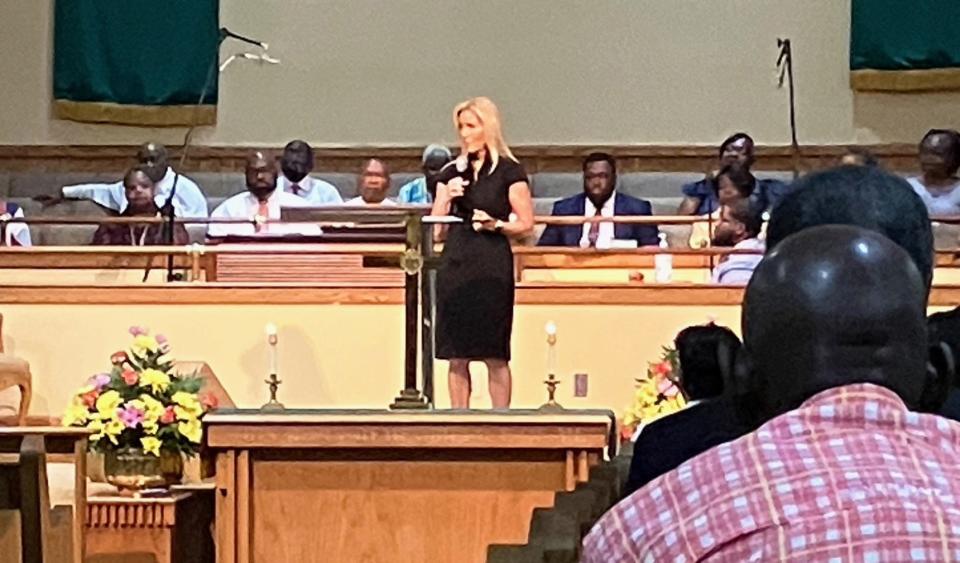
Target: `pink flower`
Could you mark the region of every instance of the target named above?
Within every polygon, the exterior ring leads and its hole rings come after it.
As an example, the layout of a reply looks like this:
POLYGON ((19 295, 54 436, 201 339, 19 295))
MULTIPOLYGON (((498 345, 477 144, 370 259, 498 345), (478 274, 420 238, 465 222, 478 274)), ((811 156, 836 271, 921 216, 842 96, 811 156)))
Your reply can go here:
POLYGON ((110 383, 111 375, 104 373, 93 375, 88 381, 88 384, 94 386, 97 391, 100 391, 110 383))
POLYGON ((123 379, 126 384, 132 386, 137 384, 139 380, 139 374, 135 371, 131 369, 125 369, 121 375, 123 379))
POLYGON ((125 351, 119 351, 110 356, 110 360, 112 364, 117 365, 123 364, 124 362, 128 361, 128 357, 125 351))
POLYGON ((163 415, 160 416, 160 422, 164 424, 170 424, 176 420, 176 415, 173 406, 168 406, 165 410, 163 415))
POLYGON ((218 408, 218 401, 217 397, 210 393, 207 393, 200 397, 200 401, 205 410, 209 411, 218 408))
POLYGON ((676 396, 679 392, 679 390, 669 379, 663 378, 657 384, 658 393, 663 395, 669 398, 676 396))
POLYGON ((155 337, 155 339, 159 345, 162 345, 167 343, 168 342, 167 338, 163 335, 158 333, 155 337))
POLYGON ((138 326, 131 326, 129 329, 129 333, 134 337, 148 334, 148 330, 146 328, 138 326))
POLYGON ((142 423, 144 419, 144 412, 136 407, 127 406, 119 410, 118 417, 121 422, 123 422, 126 428, 133 428, 142 423))

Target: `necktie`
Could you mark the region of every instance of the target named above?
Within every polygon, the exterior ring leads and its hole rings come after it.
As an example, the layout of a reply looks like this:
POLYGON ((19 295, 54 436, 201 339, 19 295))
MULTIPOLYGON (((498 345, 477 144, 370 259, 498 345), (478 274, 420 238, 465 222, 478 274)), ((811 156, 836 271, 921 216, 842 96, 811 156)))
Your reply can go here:
POLYGON ((299 195, 299 194, 302 190, 302 189, 297 183, 293 183, 292 185, 291 183, 291 190, 294 195, 299 195))
MULTIPOLYGON (((596 244, 599 237, 600 223, 598 222, 594 222, 590 224, 588 235, 588 241, 590 247, 596 247, 596 244)), ((598 208, 595 213, 594 217, 600 217, 602 209, 598 208)))
MULTIPOLYGON (((257 217, 263 220, 269 219, 269 207, 268 202, 264 201, 260 201, 258 204, 257 217)), ((267 231, 267 225, 260 221, 256 221, 255 226, 255 232, 259 233, 267 231)))

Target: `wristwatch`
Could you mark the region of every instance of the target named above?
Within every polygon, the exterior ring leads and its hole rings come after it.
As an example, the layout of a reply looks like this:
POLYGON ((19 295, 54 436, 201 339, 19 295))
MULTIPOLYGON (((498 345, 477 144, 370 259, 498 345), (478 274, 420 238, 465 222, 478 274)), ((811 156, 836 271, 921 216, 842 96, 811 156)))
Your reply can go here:
POLYGON ((502 232, 505 222, 499 219, 495 221, 494 227, 494 231, 498 233, 502 232))

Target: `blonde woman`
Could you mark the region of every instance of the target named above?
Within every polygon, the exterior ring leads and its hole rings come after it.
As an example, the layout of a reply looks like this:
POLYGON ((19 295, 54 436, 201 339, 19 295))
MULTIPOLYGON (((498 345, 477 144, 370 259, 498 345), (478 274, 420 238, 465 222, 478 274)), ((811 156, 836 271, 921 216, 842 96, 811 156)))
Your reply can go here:
POLYGON ((437 229, 445 241, 441 264, 437 274, 437 357, 449 360, 448 383, 452 408, 469 408, 471 385, 469 366, 472 361, 483 361, 487 367, 493 408, 508 408, 511 400, 512 382, 509 364, 514 300, 514 270, 510 240, 528 236, 533 228, 533 206, 526 174, 504 141, 498 109, 490 99, 479 97, 462 102, 454 108, 453 118, 460 142, 460 156, 441 170, 432 213, 436 215, 457 215, 464 222, 437 229))

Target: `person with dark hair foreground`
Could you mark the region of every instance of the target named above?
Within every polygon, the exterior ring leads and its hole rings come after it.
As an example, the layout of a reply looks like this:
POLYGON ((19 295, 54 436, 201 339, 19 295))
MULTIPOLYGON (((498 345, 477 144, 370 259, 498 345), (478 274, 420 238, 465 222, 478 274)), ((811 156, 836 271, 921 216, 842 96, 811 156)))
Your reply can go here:
POLYGON ((602 517, 584 541, 584 562, 656 561, 839 560, 890 561, 949 560, 959 556, 956 530, 960 529, 960 425, 940 417, 912 411, 940 385, 941 374, 928 369, 925 320, 927 286, 913 259, 904 250, 880 234, 849 226, 829 225, 796 232, 767 253, 746 290, 743 309, 744 347, 737 359, 734 387, 755 397, 754 410, 771 419, 754 432, 702 454, 648 484, 602 517))
POLYGON ((768 252, 788 236, 810 227, 833 224, 857 226, 883 234, 902 247, 914 260, 929 290, 933 268, 933 234, 928 215, 922 201, 902 178, 874 167, 844 166, 807 175, 797 180, 791 193, 783 199, 772 215, 767 228, 766 241, 768 252))
POLYGON ((721 398, 724 388, 724 382, 731 374, 724 374, 723 365, 727 365, 740 349, 740 339, 728 328, 712 324, 687 327, 676 336, 675 343, 680 365, 681 385, 688 399, 687 407, 680 411, 656 420, 643 428, 636 441, 627 483, 624 490, 624 496, 631 494, 655 478, 675 468, 682 463, 717 445, 738 438, 750 430, 739 422, 733 411, 731 402, 721 398))

